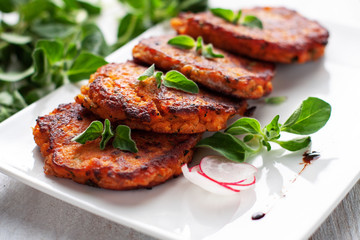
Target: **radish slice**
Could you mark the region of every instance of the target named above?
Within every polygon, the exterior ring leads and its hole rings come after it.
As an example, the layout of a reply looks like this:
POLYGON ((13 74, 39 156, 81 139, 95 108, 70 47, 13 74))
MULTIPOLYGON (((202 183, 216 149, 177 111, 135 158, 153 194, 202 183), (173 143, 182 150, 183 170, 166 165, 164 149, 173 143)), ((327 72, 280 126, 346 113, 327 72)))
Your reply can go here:
POLYGON ((210 192, 223 195, 229 195, 234 194, 247 189, 253 185, 256 181, 255 174, 258 170, 253 166, 246 163, 239 163, 231 162, 224 157, 216 156, 208 156, 201 160, 200 164, 188 169, 187 165, 182 165, 182 170, 184 175, 188 180, 197 185, 210 192), (228 175, 232 174, 232 176, 228 175), (205 173, 204 168, 206 171, 205 173))
POLYGON ((194 184, 212 193, 218 194, 221 195, 231 195, 236 193, 238 193, 234 191, 226 188, 214 182, 209 180, 201 175, 199 173, 195 167, 192 167, 190 172, 187 165, 185 163, 182 167, 182 171, 184 175, 185 178, 194 184))
POLYGON ((216 181, 233 185, 245 185, 253 183, 254 176, 257 171, 255 167, 250 164, 246 163, 240 163, 232 162, 221 156, 209 156, 202 159, 199 166, 202 172, 210 178, 216 181))

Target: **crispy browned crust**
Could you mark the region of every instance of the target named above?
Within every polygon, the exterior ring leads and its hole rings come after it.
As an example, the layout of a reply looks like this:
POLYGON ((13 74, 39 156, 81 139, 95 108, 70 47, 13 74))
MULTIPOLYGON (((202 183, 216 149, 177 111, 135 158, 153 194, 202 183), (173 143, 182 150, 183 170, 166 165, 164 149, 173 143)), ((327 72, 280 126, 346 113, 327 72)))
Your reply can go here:
POLYGON ((208 59, 196 53, 195 48, 190 50, 177 48, 166 43, 174 36, 161 36, 144 39, 134 47, 133 52, 134 59, 141 62, 149 64, 155 63, 156 67, 166 71, 173 70, 179 71, 191 79, 215 91, 238 98, 248 98, 253 99, 261 97, 272 92, 272 85, 271 81, 274 75, 275 66, 270 63, 265 63, 251 60, 233 55, 218 49, 214 49, 214 51, 224 55, 224 58, 218 58, 208 59))
POLYGON ((46 174, 64 178, 68 178, 79 183, 110 189, 119 190, 151 187, 159 184, 173 177, 181 174, 181 165, 189 162, 192 158, 193 152, 193 148, 201 137, 201 134, 162 134, 140 131, 132 131, 132 138, 136 143, 139 150, 138 154, 119 150, 112 147, 110 142, 104 150, 100 150, 99 145, 100 139, 88 142, 83 145, 70 140, 86 129, 91 122, 96 119, 95 115, 80 105, 75 103, 61 105, 50 114, 38 118, 37 123, 33 131, 35 141, 40 148, 41 153, 45 158, 45 164, 44 169, 46 174))
POLYGON ((132 128, 164 133, 195 133, 207 131, 217 131, 226 127, 226 121, 235 114, 243 114, 246 110, 247 105, 245 101, 240 99, 236 100, 229 99, 224 97, 201 90, 198 94, 193 94, 165 87, 157 88, 154 77, 141 81, 136 78, 143 73, 147 68, 136 64, 132 62, 127 62, 119 64, 113 63, 99 68, 97 72, 91 76, 89 83, 81 88, 81 93, 76 97, 76 101, 96 114, 105 119, 106 118, 113 122, 120 120, 132 128))
POLYGON ((180 14, 178 18, 173 19, 171 22, 172 26, 181 34, 187 34, 196 37, 201 35, 206 42, 211 42, 217 47, 233 52, 253 58, 267 61, 287 63, 297 62, 302 63, 320 58, 323 54, 328 40, 329 34, 327 30, 315 21, 310 20, 302 16, 296 12, 282 7, 259 7, 251 9, 242 9, 242 15, 253 15, 258 17, 263 23, 263 29, 246 27, 241 25, 235 25, 215 16, 209 12, 193 14, 189 13, 180 14))

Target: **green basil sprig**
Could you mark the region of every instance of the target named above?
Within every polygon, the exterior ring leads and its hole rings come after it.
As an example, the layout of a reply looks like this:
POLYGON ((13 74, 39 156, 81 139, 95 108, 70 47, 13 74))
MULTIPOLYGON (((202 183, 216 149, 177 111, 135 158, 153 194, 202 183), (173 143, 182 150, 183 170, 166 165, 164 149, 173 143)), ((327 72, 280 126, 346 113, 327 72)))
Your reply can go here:
POLYGON ((149 68, 145 70, 143 74, 141 74, 138 78, 139 81, 142 81, 150 77, 154 77, 156 79, 157 87, 160 88, 162 83, 165 87, 172 88, 173 88, 187 92, 192 93, 198 93, 199 89, 196 83, 191 80, 187 78, 181 73, 175 70, 172 70, 168 72, 167 72, 164 77, 162 72, 155 72, 155 66, 153 63, 149 68))
POLYGON ((264 99, 265 103, 270 104, 275 104, 273 105, 280 104, 286 101, 287 97, 285 96, 277 96, 273 97, 269 97, 264 99))
POLYGON ((170 45, 183 49, 191 49, 195 46, 196 46, 195 50, 198 55, 201 55, 208 59, 215 58, 224 58, 224 55, 216 53, 214 53, 212 44, 204 45, 202 37, 198 37, 196 41, 191 37, 186 35, 179 35, 175 37, 170 39, 167 43, 170 45))
MULTIPOLYGON (((240 19, 242 15, 242 11, 240 9, 236 15, 232 10, 228 9, 218 8, 213 8, 209 10, 211 11, 213 15, 217 16, 227 21, 236 25, 238 24, 240 19)), ((256 28, 263 29, 263 25, 260 19, 255 16, 251 15, 246 15, 240 23, 241 25, 253 28, 256 28)))
POLYGON ((253 118, 249 118, 245 117, 238 120, 228 127, 224 133, 218 132, 207 138, 202 139, 197 145, 199 147, 208 147, 218 152, 230 160, 238 162, 243 162, 250 156, 257 155, 264 147, 270 152, 271 146, 270 142, 277 143, 282 147, 290 151, 296 151, 307 147, 311 142, 311 137, 308 136, 285 141, 279 140, 281 136, 281 132, 286 132, 301 135, 308 135, 316 132, 322 128, 326 124, 330 117, 331 113, 331 106, 326 102, 318 98, 310 97, 304 100, 298 109, 288 118, 284 124, 279 124, 279 115, 275 116, 271 122, 263 128, 257 120, 253 118), (238 139, 235 135, 244 135, 243 140, 238 139))
POLYGON ((121 150, 129 151, 134 153, 138 152, 136 144, 131 138, 131 130, 128 126, 122 125, 117 126, 114 134, 112 130, 110 121, 105 118, 104 125, 98 120, 92 122, 85 131, 74 137, 72 140, 81 144, 85 144, 86 142, 94 140, 101 136, 101 140, 99 146, 101 150, 104 150, 106 146, 110 139, 114 137, 112 144, 114 148, 117 148, 121 150))

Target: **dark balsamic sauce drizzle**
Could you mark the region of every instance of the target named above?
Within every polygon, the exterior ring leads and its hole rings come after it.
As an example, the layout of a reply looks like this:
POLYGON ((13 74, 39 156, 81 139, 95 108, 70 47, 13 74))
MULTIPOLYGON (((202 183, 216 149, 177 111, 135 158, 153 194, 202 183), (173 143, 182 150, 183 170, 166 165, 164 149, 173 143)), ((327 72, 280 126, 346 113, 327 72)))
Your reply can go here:
POLYGON ((258 220, 263 218, 266 214, 262 212, 257 212, 253 214, 251 218, 253 220, 258 220))
POLYGON ((312 164, 310 163, 314 160, 316 160, 320 158, 320 153, 315 151, 311 151, 313 152, 305 152, 303 155, 303 162, 306 164, 312 164))
MULTIPOLYGON (((320 154, 319 152, 315 151, 309 152, 311 151, 306 151, 303 155, 303 163, 299 163, 302 164, 304 164, 304 166, 301 171, 297 174, 295 178, 290 181, 291 184, 295 182, 300 175, 305 169, 306 167, 312 163, 312 161, 319 159, 321 155, 320 154)), ((251 217, 252 220, 258 220, 263 218, 270 210, 274 204, 272 204, 272 205, 267 211, 261 212, 255 212, 251 217)), ((284 191, 281 196, 276 200, 278 200, 287 196, 286 195, 287 189, 284 194, 284 191)))

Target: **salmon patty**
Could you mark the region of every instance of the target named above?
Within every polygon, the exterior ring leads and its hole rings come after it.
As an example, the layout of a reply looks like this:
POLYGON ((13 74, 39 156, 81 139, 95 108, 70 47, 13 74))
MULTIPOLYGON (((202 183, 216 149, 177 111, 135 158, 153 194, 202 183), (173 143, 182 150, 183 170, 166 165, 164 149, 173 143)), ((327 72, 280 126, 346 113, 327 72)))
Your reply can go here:
POLYGON ((295 11, 280 7, 258 7, 251 9, 242 9, 242 16, 249 15, 253 15, 257 17, 262 21, 263 29, 247 27, 239 24, 237 25, 230 23, 219 17, 215 16, 211 12, 196 13, 198 14, 186 13, 180 14, 179 17, 172 19, 171 23, 178 33, 189 35, 193 37, 202 36, 204 41, 213 43, 216 47, 253 58, 272 62, 291 63, 295 62, 302 63, 320 58, 324 53, 325 47, 328 41, 329 32, 317 22, 307 19, 295 11))
POLYGON ((89 126, 91 122, 97 119, 95 115, 77 103, 62 104, 48 115, 38 117, 36 126, 33 131, 35 141, 45 159, 45 163, 44 170, 47 175, 71 179, 78 183, 109 189, 120 190, 140 188, 148 188, 159 184, 173 177, 181 174, 181 165, 191 161, 194 147, 201 137, 201 134, 163 134, 140 131, 133 131, 131 135, 139 150, 136 154, 114 148, 109 144, 104 150, 100 150, 99 146, 100 138, 86 143, 83 145, 70 140, 82 132, 89 126))
POLYGON ((188 134, 209 131, 217 131, 226 127, 226 121, 237 113, 243 115, 247 107, 246 101, 241 99, 236 100, 230 99, 202 90, 197 94, 193 94, 162 86, 158 89, 154 76, 140 82, 137 77, 143 73, 147 68, 129 61, 125 63, 112 63, 99 68, 97 72, 90 77, 89 83, 81 88, 81 93, 75 99, 79 103, 104 119, 108 119, 113 122, 120 120, 131 128, 164 133, 184 133, 188 134))
POLYGON ((209 59, 197 54, 195 48, 191 49, 182 49, 172 46, 166 43, 174 36, 161 36, 145 39, 135 46, 133 50, 133 56, 135 60, 149 64, 155 63, 156 67, 166 71, 172 70, 176 70, 182 73, 189 78, 201 84, 206 87, 218 92, 235 97, 242 98, 256 99, 268 94, 272 91, 272 85, 271 81, 274 75, 275 66, 272 64, 255 61, 233 55, 215 48, 214 52, 224 55, 224 58, 215 58, 209 59))

